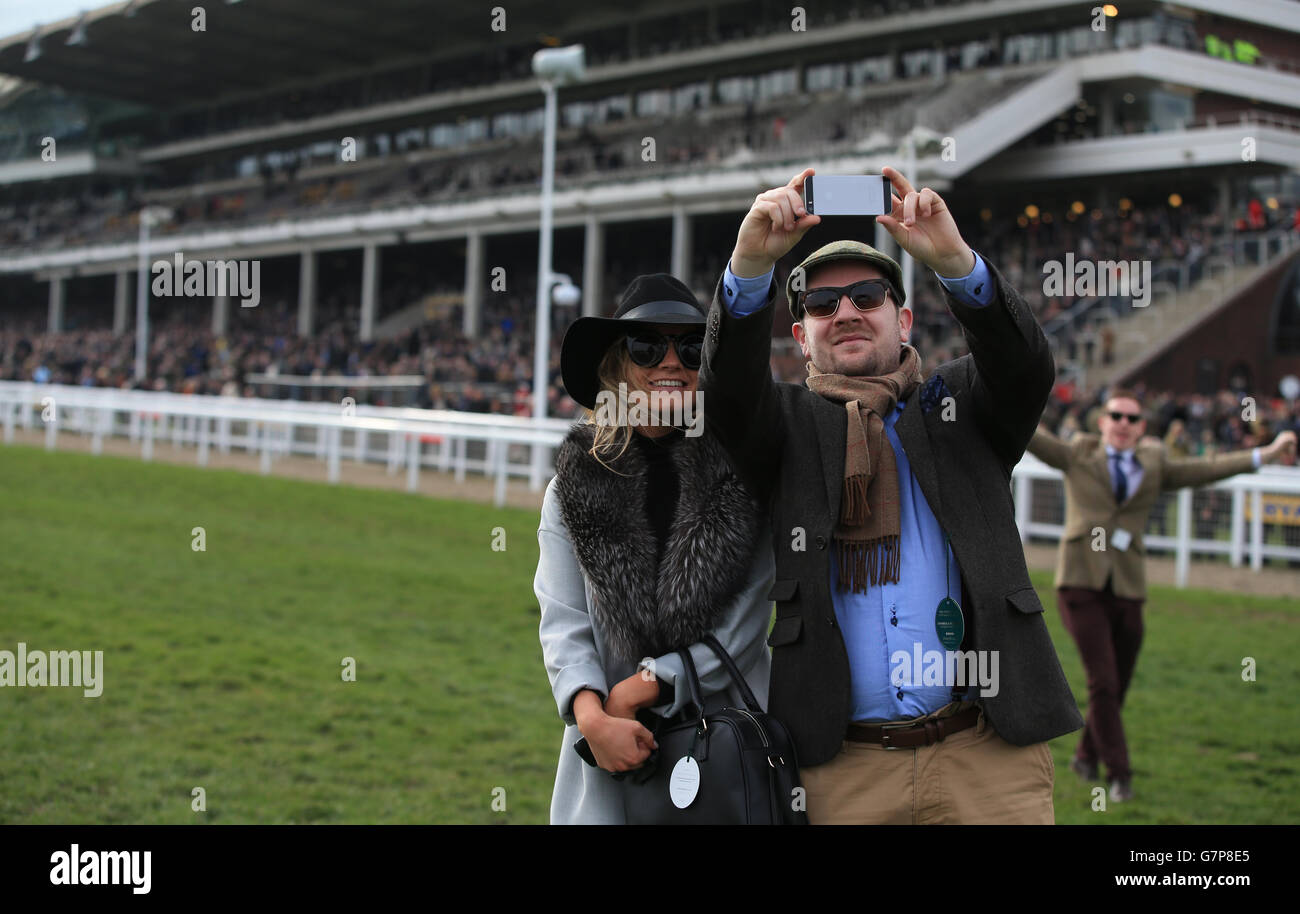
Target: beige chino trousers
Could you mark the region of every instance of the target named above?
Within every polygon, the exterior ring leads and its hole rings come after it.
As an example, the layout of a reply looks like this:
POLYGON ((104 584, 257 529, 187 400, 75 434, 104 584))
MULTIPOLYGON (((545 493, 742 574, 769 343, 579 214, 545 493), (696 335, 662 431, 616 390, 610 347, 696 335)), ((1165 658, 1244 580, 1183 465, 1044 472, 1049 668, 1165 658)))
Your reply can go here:
MULTIPOLYGON (((981 711, 977 724, 931 745, 912 749, 888 749, 877 744, 845 740, 836 756, 824 764, 800 769, 810 824, 1054 824, 1054 762, 1047 742, 1016 747, 998 736, 981 711)), ((951 716, 972 703, 952 703, 918 720, 951 716)))

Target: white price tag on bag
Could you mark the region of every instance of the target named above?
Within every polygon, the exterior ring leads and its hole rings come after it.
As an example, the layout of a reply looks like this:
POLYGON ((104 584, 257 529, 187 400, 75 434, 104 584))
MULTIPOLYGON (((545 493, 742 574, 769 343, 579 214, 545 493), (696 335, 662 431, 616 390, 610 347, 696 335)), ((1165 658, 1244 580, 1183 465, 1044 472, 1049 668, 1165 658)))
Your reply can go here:
POLYGON ((1126 530, 1122 528, 1116 528, 1112 534, 1111 539, 1111 543, 1114 548, 1120 551, 1126 551, 1132 541, 1132 535, 1126 530))
POLYGON ((670 797, 674 805, 680 809, 686 809, 696 797, 700 786, 700 771, 694 758, 688 755, 681 758, 675 765, 670 777, 669 787, 670 797))

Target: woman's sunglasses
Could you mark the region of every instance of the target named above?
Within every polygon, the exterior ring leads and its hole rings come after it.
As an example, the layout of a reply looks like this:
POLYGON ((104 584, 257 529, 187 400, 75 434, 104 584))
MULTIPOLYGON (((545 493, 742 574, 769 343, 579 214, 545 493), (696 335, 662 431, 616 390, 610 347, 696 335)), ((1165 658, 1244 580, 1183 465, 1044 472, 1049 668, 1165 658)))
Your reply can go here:
POLYGON ((803 312, 812 317, 819 318, 831 316, 837 312, 841 298, 846 295, 858 310, 865 312, 877 309, 885 303, 887 293, 893 293, 892 285, 885 279, 868 279, 843 287, 822 287, 800 292, 797 301, 803 312))
POLYGON ((670 343, 675 347, 678 359, 686 369, 694 371, 699 369, 701 365, 704 337, 702 332, 694 331, 670 337, 655 331, 646 330, 629 334, 626 338, 627 349, 633 362, 640 367, 647 368, 658 365, 666 356, 670 343))

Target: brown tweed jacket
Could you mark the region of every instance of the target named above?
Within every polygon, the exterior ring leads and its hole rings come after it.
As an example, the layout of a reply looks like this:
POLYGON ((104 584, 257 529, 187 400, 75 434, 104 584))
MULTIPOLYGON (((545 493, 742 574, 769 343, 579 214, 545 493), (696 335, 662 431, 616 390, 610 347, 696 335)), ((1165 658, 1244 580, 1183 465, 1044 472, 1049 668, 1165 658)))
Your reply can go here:
POLYGON ((1133 599, 1146 598, 1144 529, 1152 507, 1161 492, 1205 484, 1253 469, 1252 452, 1242 451, 1199 458, 1177 459, 1169 456, 1163 442, 1138 443, 1134 457, 1144 470, 1139 487, 1121 504, 1116 502, 1106 450, 1099 434, 1077 434, 1068 443, 1039 428, 1027 446, 1030 453, 1064 473, 1066 496, 1065 528, 1059 545, 1055 586, 1101 590, 1113 574, 1112 589, 1117 596, 1133 599), (1116 529, 1128 532, 1132 542, 1124 549, 1116 548, 1113 539, 1116 529))

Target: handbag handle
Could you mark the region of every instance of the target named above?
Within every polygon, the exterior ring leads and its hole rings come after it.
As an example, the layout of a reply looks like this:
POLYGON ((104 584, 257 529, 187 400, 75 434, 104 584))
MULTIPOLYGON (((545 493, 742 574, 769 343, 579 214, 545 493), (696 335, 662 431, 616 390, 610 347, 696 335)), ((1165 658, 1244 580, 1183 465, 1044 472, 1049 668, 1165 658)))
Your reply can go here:
POLYGON ((695 664, 688 648, 682 648, 677 652, 683 663, 684 671, 687 682, 689 702, 698 710, 694 717, 699 720, 703 720, 704 714, 704 703, 702 697, 702 692, 695 664))
MULTIPOLYGON (((743 702, 750 711, 759 712, 763 710, 733 659, 712 633, 703 636, 701 640, 719 659, 737 689, 743 702)), ((678 649, 678 655, 682 658, 688 689, 689 700, 698 710, 697 719, 702 719, 704 715, 704 704, 702 698, 702 690, 695 664, 688 648, 678 649)))
POLYGON ((701 639, 717 656, 729 674, 743 701, 749 710, 762 713, 762 709, 733 659, 713 634, 709 633, 701 639))

